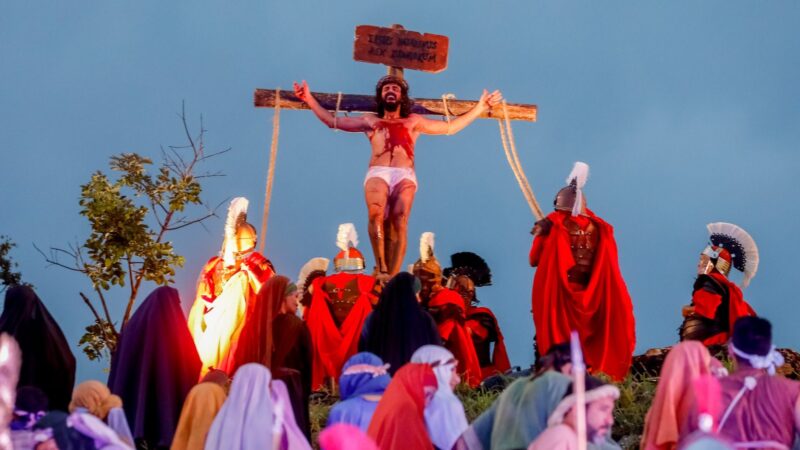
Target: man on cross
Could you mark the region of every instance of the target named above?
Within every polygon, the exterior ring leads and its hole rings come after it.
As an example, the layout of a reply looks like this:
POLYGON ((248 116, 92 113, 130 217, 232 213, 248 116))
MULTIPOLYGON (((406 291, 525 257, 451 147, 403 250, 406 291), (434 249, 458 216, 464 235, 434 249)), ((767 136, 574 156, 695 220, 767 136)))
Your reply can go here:
POLYGON ((329 127, 344 131, 365 133, 370 141, 372 152, 364 186, 369 219, 368 229, 376 263, 375 273, 383 282, 400 271, 407 244, 407 222, 417 188, 417 182, 414 170, 414 150, 416 141, 420 134, 449 135, 459 132, 485 111, 501 102, 503 97, 497 89, 491 93, 484 90, 477 104, 469 111, 448 121, 432 120, 410 112, 413 103, 409 96, 409 86, 403 78, 390 75, 382 78, 377 82, 375 97, 377 108, 377 114, 367 114, 357 117, 337 117, 321 106, 313 96, 306 82, 294 83, 295 95, 309 106, 319 119, 329 127))

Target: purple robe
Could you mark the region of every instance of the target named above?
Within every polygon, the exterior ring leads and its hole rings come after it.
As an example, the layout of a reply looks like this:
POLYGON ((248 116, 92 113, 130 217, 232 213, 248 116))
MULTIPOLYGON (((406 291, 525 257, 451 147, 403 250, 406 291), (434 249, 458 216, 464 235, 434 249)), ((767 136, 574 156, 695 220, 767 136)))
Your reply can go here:
POLYGON ((176 429, 184 401, 190 389, 197 383, 202 365, 181 308, 178 291, 170 287, 159 287, 150 294, 138 308, 125 326, 112 359, 108 385, 112 392, 121 397, 134 440, 147 442, 150 448, 170 447, 176 429))
POLYGON ((756 387, 751 391, 746 391, 732 410, 720 433, 735 443, 748 443, 763 441, 772 441, 791 448, 795 437, 795 408, 800 392, 800 382, 790 380, 780 376, 770 376, 764 370, 749 368, 738 370, 731 375, 721 379, 723 412, 725 411, 742 388, 748 375, 756 378, 756 387))

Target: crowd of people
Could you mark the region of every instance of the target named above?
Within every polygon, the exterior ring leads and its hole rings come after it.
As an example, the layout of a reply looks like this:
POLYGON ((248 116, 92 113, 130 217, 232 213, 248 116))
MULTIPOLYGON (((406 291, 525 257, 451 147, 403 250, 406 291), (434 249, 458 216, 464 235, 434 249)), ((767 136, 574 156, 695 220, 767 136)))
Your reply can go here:
MULTIPOLYGON (((537 268, 531 293, 537 363, 528 371, 512 371, 497 316, 478 300, 477 289, 493 282, 486 260, 468 250, 450 255, 451 267, 443 268, 436 257, 433 233, 422 233, 419 259, 404 272, 387 273, 384 265, 369 275, 353 224, 339 226, 332 272, 326 257, 309 260, 295 280, 278 273, 270 260, 256 251, 256 230, 247 220, 247 199, 235 198, 229 210, 221 252, 206 262, 187 318, 177 289, 163 285, 151 292, 124 326, 112 355, 108 383, 92 380, 75 385, 75 359, 61 329, 29 285, 7 289, 0 330, 18 341, 22 358, 8 425, 13 448, 24 449, 310 449, 452 450, 620 448, 611 437, 615 404, 621 393, 615 384, 629 374, 635 338, 632 303, 619 267, 612 227, 587 208, 583 191, 589 167, 579 162, 554 200, 554 211, 535 224, 529 264, 537 268), (471 423, 454 388, 462 383, 465 389, 503 389, 493 404, 471 423), (312 439, 310 401, 317 391, 338 397, 319 436, 312 439)), ((666 358, 641 441, 641 449, 792 448, 800 422, 800 384, 774 374, 783 361, 772 342, 772 326, 746 303, 741 288, 727 278, 732 267, 744 272, 744 287, 757 271, 758 253, 752 238, 735 224, 709 224, 710 244, 701 253, 691 304, 684 307, 679 339, 666 358), (735 370, 730 374, 705 346, 726 343, 735 370)))

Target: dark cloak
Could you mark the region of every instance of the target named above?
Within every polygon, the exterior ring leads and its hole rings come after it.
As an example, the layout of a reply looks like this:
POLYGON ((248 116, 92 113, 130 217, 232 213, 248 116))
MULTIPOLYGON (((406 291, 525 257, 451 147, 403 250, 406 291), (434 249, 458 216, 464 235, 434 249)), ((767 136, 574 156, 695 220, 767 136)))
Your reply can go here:
POLYGON ((30 286, 21 285, 9 288, 6 292, 4 309, 0 321, 0 332, 8 333, 16 339, 22 352, 22 363, 19 378, 18 387, 33 386, 42 390, 48 396, 50 409, 66 410, 70 401, 75 380, 76 362, 62 331, 43 303, 30 286))
POLYGON ((311 337, 306 323, 294 315, 280 312, 290 280, 284 276, 276 275, 268 280, 259 291, 254 302, 248 305, 246 317, 241 334, 232 351, 234 355, 233 367, 237 368, 248 363, 259 363, 271 368, 274 378, 285 382, 290 397, 296 422, 306 436, 310 438, 310 428, 308 402, 311 390, 312 356, 311 337))
POLYGON ((179 292, 171 287, 159 287, 150 294, 132 316, 122 332, 118 346, 112 358, 108 385, 112 392, 122 398, 126 414, 134 439, 147 442, 149 447, 169 447, 175 432, 184 401, 190 389, 197 383, 201 368, 201 363, 180 304, 179 292))
POLYGON ((392 375, 409 361, 414 352, 423 345, 442 345, 441 338, 433 318, 422 308, 417 299, 414 287, 416 277, 406 272, 401 272, 390 280, 382 291, 378 304, 365 323, 359 345, 359 352, 367 351, 379 356, 384 362, 390 364, 389 371, 392 375))
POLYGON ((93 438, 84 435, 74 428, 67 425, 68 414, 60 411, 52 411, 43 417, 34 427, 36 429, 51 429, 55 440, 59 450, 96 450, 93 438))

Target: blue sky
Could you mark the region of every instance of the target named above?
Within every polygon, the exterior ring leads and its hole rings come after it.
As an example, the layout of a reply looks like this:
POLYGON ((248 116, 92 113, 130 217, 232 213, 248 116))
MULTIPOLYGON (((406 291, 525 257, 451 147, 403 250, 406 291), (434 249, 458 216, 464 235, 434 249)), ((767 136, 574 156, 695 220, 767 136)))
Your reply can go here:
MULTIPOLYGON (((351 60, 354 26, 403 24, 407 29, 447 35, 450 39, 449 68, 440 74, 407 72, 413 95, 433 98, 449 92, 462 99, 477 98, 482 88, 501 89, 509 101, 539 104, 539 122, 513 124, 520 156, 535 193, 546 210, 575 160, 587 161, 593 170, 585 191, 591 208, 615 226, 622 270, 635 305, 639 351, 675 342, 681 306, 688 301, 698 253, 706 243, 705 224, 714 221, 733 221, 751 232, 761 250, 761 268, 745 295, 757 311, 773 321, 778 345, 800 346, 793 280, 799 248, 794 229, 800 214, 797 181, 800 104, 800 3, 788 1, 556 2, 552 1, 392 2, 371 1, 221 2, 202 0, 191 2, 5 2, 0 8, 0 158, 1 168, 0 231, 19 243, 14 256, 74 345, 91 316, 76 293, 89 287, 78 275, 47 266, 32 245, 57 246, 85 238, 89 226, 78 214, 79 187, 115 153, 134 152, 158 158, 160 146, 184 143, 176 113, 184 100, 194 127, 203 114, 209 149, 234 148, 206 166, 228 175, 206 183, 206 197, 212 204, 240 194, 251 198, 254 222, 260 219, 273 112, 251 106, 254 87, 289 89, 293 80, 307 79, 314 91, 369 93, 385 68, 351 60)), ((531 360, 530 290, 533 270, 526 265, 533 219, 504 159, 496 122, 480 120, 456 136, 421 137, 416 148, 420 188, 410 221, 410 262, 417 258, 415 242, 422 231, 436 232, 440 260, 457 251, 472 250, 484 256, 494 271, 494 286, 479 289, 478 296, 499 315, 514 364, 525 365, 531 360)), ((266 253, 281 272, 294 277, 303 263, 313 256, 333 257, 337 224, 353 220, 361 233, 364 252, 370 255, 361 185, 368 161, 368 146, 364 136, 330 132, 307 112, 284 111, 266 253)), ((204 261, 219 249, 223 220, 172 234, 173 243, 188 262, 175 279, 185 303, 193 297, 194 282, 204 261)), ((79 379, 103 376, 103 364, 88 363, 77 348, 79 379)), ((121 316, 124 292, 116 293, 113 308, 121 316)))

